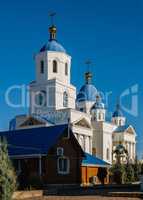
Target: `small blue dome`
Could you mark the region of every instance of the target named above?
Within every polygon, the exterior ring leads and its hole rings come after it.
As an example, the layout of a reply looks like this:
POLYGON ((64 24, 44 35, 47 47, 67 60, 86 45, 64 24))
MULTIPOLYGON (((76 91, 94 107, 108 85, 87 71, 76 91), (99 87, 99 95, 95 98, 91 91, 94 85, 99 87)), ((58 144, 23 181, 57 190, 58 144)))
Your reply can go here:
POLYGON ((66 53, 66 51, 62 45, 60 44, 55 40, 50 40, 48 43, 43 46, 40 50, 40 52, 47 51, 53 51, 62 52, 66 53))
POLYGON ((77 102, 86 101, 96 101, 96 97, 98 92, 94 85, 90 84, 86 83, 88 84, 86 84, 83 86, 82 87, 80 90, 79 94, 77 96, 76 102, 77 100, 77 102))
POLYGON ((113 117, 123 117, 123 114, 121 110, 117 110, 113 113, 113 117))
POLYGON ((120 107, 120 106, 119 102, 116 106, 116 109, 114 113, 113 112, 113 117, 123 117, 123 114, 120 107))

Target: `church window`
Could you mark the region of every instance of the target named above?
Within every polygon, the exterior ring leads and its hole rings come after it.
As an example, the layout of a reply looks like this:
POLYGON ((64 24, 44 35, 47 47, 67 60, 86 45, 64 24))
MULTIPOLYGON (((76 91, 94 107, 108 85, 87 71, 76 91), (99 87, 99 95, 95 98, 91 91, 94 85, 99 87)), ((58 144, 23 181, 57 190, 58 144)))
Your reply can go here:
POLYGON ((69 64, 65 63, 65 75, 68 75, 68 65, 69 64))
POLYGON ((46 92, 44 91, 40 91, 36 96, 36 105, 41 106, 46 106, 46 92))
POLYGON ((67 92, 64 92, 63 97, 63 105, 64 107, 68 107, 68 96, 67 92))
POLYGON ((80 111, 83 112, 84 112, 84 108, 80 108, 80 111))
POLYGON ((44 63, 43 59, 40 63, 40 73, 43 74, 44 72, 44 63))
POLYGON ((66 157, 59 157, 57 163, 57 167, 59 175, 60 174, 69 174, 70 168, 70 162, 68 158, 66 157))
POLYGON ((55 59, 53 62, 53 73, 57 73, 58 72, 57 65, 57 61, 55 59))
POLYGON ((99 113, 99 120, 103 119, 102 118, 102 115, 103 114, 99 113))
POLYGON ((109 148, 107 148, 106 153, 106 159, 109 160, 110 158, 110 153, 109 148))
POLYGON ((120 118, 119 122, 119 126, 122 126, 122 120, 120 118))

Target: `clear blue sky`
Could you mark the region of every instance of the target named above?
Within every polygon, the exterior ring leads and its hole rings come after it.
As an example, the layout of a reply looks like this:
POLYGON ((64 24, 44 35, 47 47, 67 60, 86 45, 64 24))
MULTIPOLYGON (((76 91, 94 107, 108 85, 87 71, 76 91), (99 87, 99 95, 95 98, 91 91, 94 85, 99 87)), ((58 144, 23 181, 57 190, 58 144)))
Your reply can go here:
MULTIPOLYGON (((7 106, 4 100, 4 94, 8 87, 14 84, 26 84, 35 79, 35 71, 34 67, 33 54, 39 51, 40 47, 48 40, 48 27, 50 22, 48 16, 49 9, 57 12, 56 23, 58 30, 58 41, 63 44, 67 51, 72 57, 72 83, 79 88, 84 82, 83 74, 86 68, 84 62, 87 58, 91 58, 96 65, 92 69, 94 76, 93 82, 98 89, 105 92, 112 91, 108 107, 113 112, 117 97, 126 89, 135 84, 139 84, 139 113, 138 118, 124 113, 128 118, 128 122, 132 123, 136 128, 138 136, 138 145, 137 147, 139 155, 143 154, 143 96, 142 92, 143 84, 143 0, 122 0, 118 1, 112 0, 90 0, 86 1, 80 0, 35 0, 30 0, 20 1, 16 0, 10 1, 5 0, 0 3, 0 71, 0 129, 7 129, 9 120, 15 115, 25 113, 26 109, 13 109, 7 106)), ((128 98, 127 104, 130 104, 128 98)))

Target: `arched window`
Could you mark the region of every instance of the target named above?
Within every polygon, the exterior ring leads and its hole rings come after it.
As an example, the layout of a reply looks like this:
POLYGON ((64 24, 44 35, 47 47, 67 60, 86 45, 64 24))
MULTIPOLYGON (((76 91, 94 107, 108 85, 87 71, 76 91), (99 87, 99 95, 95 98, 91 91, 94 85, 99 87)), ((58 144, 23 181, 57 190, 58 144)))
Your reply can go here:
POLYGON ((122 126, 122 120, 120 118, 119 122, 119 126, 122 126))
POLYGON ((63 105, 64 107, 68 107, 68 96, 67 92, 64 92, 63 95, 63 105))
POLYGON ((99 120, 102 120, 102 113, 99 113, 99 120))
POLYGON ((68 75, 68 65, 69 64, 65 63, 65 75, 68 75))
POLYGON ((57 61, 55 59, 53 62, 53 73, 57 73, 58 72, 57 61))
POLYGON ((46 106, 46 91, 42 91, 38 92, 38 94, 36 94, 36 105, 39 106, 46 106))
POLYGON ((106 151, 106 157, 108 161, 110 158, 110 152, 108 147, 106 151))
POLYGON ((43 74, 44 72, 44 63, 43 59, 40 63, 40 73, 43 74))

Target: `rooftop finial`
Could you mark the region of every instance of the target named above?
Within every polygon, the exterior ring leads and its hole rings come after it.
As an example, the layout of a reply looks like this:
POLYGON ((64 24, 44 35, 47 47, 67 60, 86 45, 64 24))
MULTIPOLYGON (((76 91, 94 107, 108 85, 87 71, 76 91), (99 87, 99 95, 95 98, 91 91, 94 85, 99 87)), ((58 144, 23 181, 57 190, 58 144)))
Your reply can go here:
POLYGON ((101 95, 100 97, 99 92, 96 96, 96 102, 99 102, 97 103, 101 102, 101 95))
POLYGON ((49 15, 51 19, 51 25, 49 29, 50 36, 50 40, 56 40, 56 35, 57 29, 55 25, 54 24, 54 16, 57 14, 54 12, 50 12, 49 15))
POLYGON ((92 78, 92 72, 91 74, 90 69, 92 62, 88 59, 85 63, 87 67, 87 72, 85 74, 85 79, 87 84, 89 84, 92 78))

